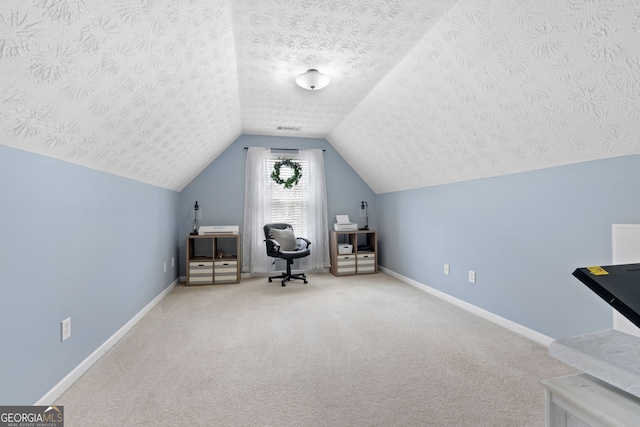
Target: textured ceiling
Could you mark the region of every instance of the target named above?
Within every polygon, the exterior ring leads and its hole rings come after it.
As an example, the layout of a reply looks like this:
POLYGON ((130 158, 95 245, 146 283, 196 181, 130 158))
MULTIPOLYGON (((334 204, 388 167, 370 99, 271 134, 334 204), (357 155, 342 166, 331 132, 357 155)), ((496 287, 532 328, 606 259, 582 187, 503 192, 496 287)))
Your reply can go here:
POLYGON ((277 126, 300 127, 300 131, 291 134, 325 138, 335 127, 373 88, 425 34, 451 6, 454 0, 345 0, 339 1, 313 0, 264 0, 232 0, 243 132, 255 134, 282 134, 276 131, 277 126), (331 84, 321 91, 311 92, 297 87, 293 79, 310 68, 315 68, 331 77, 331 84))
POLYGON ((327 138, 377 193, 480 178, 602 158, 640 153, 640 3, 636 0, 462 0, 456 3, 413 49, 327 138))
POLYGON ((181 189, 242 133, 325 137, 377 193, 505 174, 594 159, 640 153, 640 5, 633 0, 103 0, 5 0, 0 3, 0 143, 175 190, 181 189), (331 85, 317 93, 295 86, 295 75, 313 67, 332 77, 331 85), (277 131, 278 126, 299 127, 299 131, 277 131))

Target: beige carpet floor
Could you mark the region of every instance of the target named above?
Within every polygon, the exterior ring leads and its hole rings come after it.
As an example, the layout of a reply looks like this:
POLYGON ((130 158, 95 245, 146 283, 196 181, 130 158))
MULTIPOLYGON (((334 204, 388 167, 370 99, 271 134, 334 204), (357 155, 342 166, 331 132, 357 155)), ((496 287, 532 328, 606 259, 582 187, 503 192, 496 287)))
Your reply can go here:
POLYGON ((328 274, 309 275, 309 283, 293 282, 284 287, 261 278, 244 279, 237 285, 191 287, 177 286, 146 316, 128 334, 59 398, 56 404, 65 406, 65 427, 88 426, 324 426, 544 426, 544 393, 539 380, 577 372, 549 356, 547 348, 403 283, 384 273, 337 278, 328 274))

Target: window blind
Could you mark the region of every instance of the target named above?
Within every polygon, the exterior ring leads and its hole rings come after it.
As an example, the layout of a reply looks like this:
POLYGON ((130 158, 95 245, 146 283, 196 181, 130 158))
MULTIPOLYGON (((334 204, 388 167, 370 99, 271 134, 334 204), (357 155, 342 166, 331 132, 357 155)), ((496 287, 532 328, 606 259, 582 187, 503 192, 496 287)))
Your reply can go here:
MULTIPOLYGON (((308 236, 309 229, 308 224, 309 213, 307 208, 308 194, 308 173, 308 162, 299 158, 296 154, 287 154, 284 156, 280 153, 271 153, 267 162, 266 169, 270 174, 275 164, 284 158, 287 158, 301 165, 302 175, 298 184, 289 189, 284 188, 284 186, 275 182, 269 177, 268 179, 270 186, 272 197, 272 221, 291 224, 297 236, 308 236)), ((285 180, 293 175, 292 169, 288 167, 283 167, 279 170, 281 179, 285 180)))

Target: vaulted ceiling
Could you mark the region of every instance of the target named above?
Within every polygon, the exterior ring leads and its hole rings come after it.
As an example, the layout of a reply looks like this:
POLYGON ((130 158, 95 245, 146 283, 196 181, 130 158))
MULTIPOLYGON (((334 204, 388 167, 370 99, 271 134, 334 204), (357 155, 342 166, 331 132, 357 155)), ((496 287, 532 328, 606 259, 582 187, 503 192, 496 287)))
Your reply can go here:
POLYGON ((640 4, 633 0, 78 0, 4 0, 0 6, 0 143, 174 190, 182 189, 242 133, 326 138, 377 193, 455 182, 628 154, 640 154, 640 4), (295 76, 313 67, 331 77, 330 86, 314 93, 295 86, 295 76))

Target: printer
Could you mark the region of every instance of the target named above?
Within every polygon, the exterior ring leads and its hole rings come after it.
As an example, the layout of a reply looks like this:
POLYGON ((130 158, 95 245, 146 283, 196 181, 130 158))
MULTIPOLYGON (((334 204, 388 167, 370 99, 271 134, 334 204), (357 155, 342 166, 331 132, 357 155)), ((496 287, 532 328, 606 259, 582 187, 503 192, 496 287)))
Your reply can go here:
POLYGON ((336 222, 334 225, 334 231, 358 231, 358 224, 350 222, 348 215, 336 215, 336 222))

